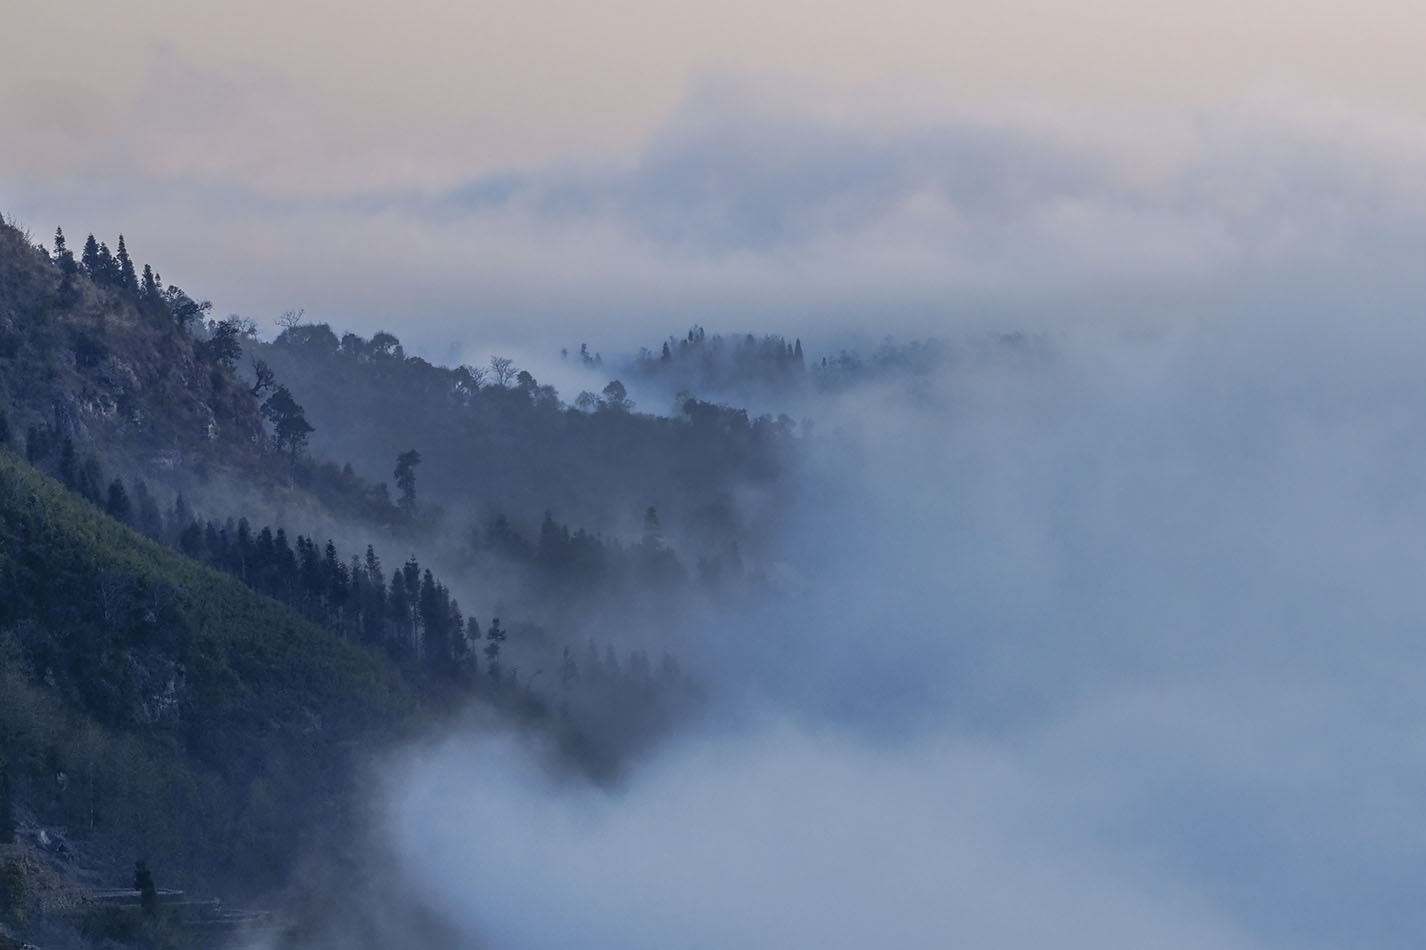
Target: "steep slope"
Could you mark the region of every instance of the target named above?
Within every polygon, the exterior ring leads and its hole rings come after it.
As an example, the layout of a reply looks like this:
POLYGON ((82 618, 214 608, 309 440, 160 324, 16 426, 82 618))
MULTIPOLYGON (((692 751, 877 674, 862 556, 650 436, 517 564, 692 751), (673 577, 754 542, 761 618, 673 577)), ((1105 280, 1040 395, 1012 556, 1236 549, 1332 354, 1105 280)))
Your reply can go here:
POLYGON ((239 881, 251 890, 276 885, 295 856, 343 818, 356 752, 402 725, 415 705, 399 674, 375 655, 333 636, 231 578, 190 561, 112 520, 6 451, 0 450, 0 734, 14 818, 20 825, 62 827, 92 855, 122 869, 141 855, 171 883, 212 888, 239 881))
POLYGON ((228 458, 250 450, 263 431, 257 401, 217 352, 212 352, 175 316, 172 302, 188 299, 176 289, 167 299, 92 280, 80 269, 67 274, 63 265, 29 243, 24 232, 0 223, 0 407, 9 405, 12 426, 22 433, 31 427, 48 428, 84 447, 129 457, 139 463, 168 467, 187 461, 228 458))
POLYGON ((417 477, 419 499, 446 506, 450 514, 475 519, 499 509, 528 531, 538 525, 546 508, 561 520, 613 536, 638 537, 648 507, 655 506, 671 539, 688 540, 707 533, 712 520, 723 534, 748 534, 772 506, 788 452, 787 425, 737 412, 687 412, 678 419, 645 414, 606 402, 593 412, 562 405, 557 393, 525 373, 513 374, 507 385, 481 380, 464 367, 447 369, 404 354, 395 337, 381 332, 369 341, 350 333, 339 339, 329 326, 317 324, 291 328, 272 343, 252 348, 292 390, 313 425, 312 448, 331 457, 349 459, 360 475, 371 480, 389 480, 398 454, 414 447, 424 458, 417 477))

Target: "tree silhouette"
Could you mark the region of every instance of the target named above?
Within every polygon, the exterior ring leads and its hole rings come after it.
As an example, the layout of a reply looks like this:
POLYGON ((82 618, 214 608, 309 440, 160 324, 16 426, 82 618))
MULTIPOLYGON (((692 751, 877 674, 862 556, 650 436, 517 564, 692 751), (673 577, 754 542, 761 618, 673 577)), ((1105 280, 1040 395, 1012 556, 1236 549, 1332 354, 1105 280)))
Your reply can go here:
POLYGON ((98 250, 97 281, 112 286, 118 284, 119 267, 106 243, 100 242, 98 250))
POLYGON ((186 327, 190 321, 200 318, 212 308, 212 301, 197 302, 180 288, 171 284, 162 294, 163 299, 166 303, 172 315, 180 327, 186 327))
POLYGON ((262 406, 261 413, 272 423, 274 430, 274 442, 279 451, 287 451, 294 459, 306 443, 308 435, 314 430, 305 418, 303 410, 285 386, 279 384, 262 406))
POLYGON ((149 264, 144 266, 140 290, 140 298, 143 303, 149 305, 155 304, 161 301, 162 297, 157 278, 149 264))
POLYGON ((603 389, 604 405, 611 410, 622 412, 626 412, 633 408, 634 402, 628 398, 626 387, 618 380, 613 380, 603 389))
POLYGON ((254 374, 254 383, 250 389, 253 396, 260 399, 265 392, 273 387, 275 383, 275 373, 265 361, 253 357, 252 362, 252 367, 254 374))
POLYGON ((106 512, 118 521, 129 522, 132 512, 132 506, 127 492, 121 479, 116 477, 109 483, 105 508, 106 512))
POLYGON ((156 915, 158 908, 158 895, 152 875, 148 868, 145 860, 141 859, 135 862, 135 870, 133 886, 140 894, 140 903, 143 915, 147 917, 152 917, 156 915))
POLYGON ((501 356, 491 356, 490 361, 491 370, 498 385, 505 388, 509 382, 516 374, 512 358, 501 356))
POLYGON ((82 250, 81 262, 86 273, 92 280, 99 281, 104 277, 100 257, 99 246, 92 232, 87 238, 82 250))
POLYGON ((413 448, 400 454, 397 459, 394 474, 396 484, 401 493, 397 504, 409 515, 414 511, 415 503, 415 467, 421 463, 422 458, 419 452, 413 448))
POLYGON ((241 331, 236 317, 231 317, 215 323, 210 322, 210 338, 201 344, 201 353, 213 362, 231 367, 242 352, 240 340, 241 331))
POLYGON ((501 670, 499 662, 501 646, 506 639, 506 633, 501 626, 498 618, 493 618, 486 632, 487 644, 483 651, 487 661, 487 671, 493 681, 498 685, 501 678, 501 670))
POLYGON ((127 291, 137 293, 139 289, 136 271, 125 245, 125 238, 120 234, 115 259, 117 271, 117 280, 120 287, 127 291))

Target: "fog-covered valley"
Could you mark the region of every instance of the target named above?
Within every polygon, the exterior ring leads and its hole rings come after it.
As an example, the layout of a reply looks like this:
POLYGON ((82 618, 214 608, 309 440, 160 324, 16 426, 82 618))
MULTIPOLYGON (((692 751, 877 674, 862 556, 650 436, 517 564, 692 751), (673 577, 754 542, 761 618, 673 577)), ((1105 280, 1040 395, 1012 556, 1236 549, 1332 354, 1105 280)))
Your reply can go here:
POLYGON ((1420 851, 1410 831, 1420 759, 1418 540, 1423 524, 1421 380, 1394 336, 1319 327, 1315 339, 1282 340, 1245 320, 1143 339, 1061 336, 1037 355, 940 368, 911 387, 895 377, 826 401, 772 557, 780 567, 778 596, 752 603, 733 596, 664 632, 711 687, 707 717, 663 742, 610 788, 550 776, 539 748, 459 732, 406 753, 386 790, 386 839, 407 882, 464 937, 498 946, 896 946, 994 945, 1325 946, 1395 943, 1416 913, 1409 882, 1420 851))
MULTIPOLYGON (((214 167, 179 149, 158 162, 146 136, 96 132, 122 190, 85 160, 0 168, 0 901, 0 947, 494 947, 1409 947, 1419 942, 1423 825, 1426 478, 1422 241, 1426 239, 1426 138, 1419 118, 1280 88, 1205 107, 1070 108, 1033 101, 958 106, 874 89, 840 96, 778 76, 699 77, 623 151, 454 165, 428 181, 398 161, 297 150, 289 165, 235 147, 214 167)), ((200 105, 281 99, 169 50, 155 69, 141 130, 222 137, 200 105)))

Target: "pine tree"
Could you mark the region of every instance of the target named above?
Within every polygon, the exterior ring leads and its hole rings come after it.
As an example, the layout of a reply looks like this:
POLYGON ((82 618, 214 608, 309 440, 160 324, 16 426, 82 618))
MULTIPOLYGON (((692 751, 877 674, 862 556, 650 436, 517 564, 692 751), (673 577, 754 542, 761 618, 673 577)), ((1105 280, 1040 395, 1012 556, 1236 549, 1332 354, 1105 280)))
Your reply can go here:
POLYGON ((139 289, 135 268, 127 251, 124 237, 120 233, 115 259, 117 267, 117 277, 118 285, 125 290, 136 294, 139 289))
POLYGON ((116 261, 105 243, 100 242, 98 252, 98 263, 96 281, 111 286, 117 285, 119 269, 116 261))
POLYGON ((137 478, 133 485, 134 508, 137 513, 137 527, 146 535, 155 539, 161 539, 163 532, 162 516, 157 503, 149 491, 145 481, 137 478))
POLYGON ((148 868, 145 860, 136 860, 133 886, 140 894, 140 902, 143 915, 147 917, 152 917, 156 915, 158 908, 158 896, 152 875, 148 868))
POLYGON ((116 477, 109 483, 105 509, 108 514, 117 520, 129 523, 132 509, 128 494, 121 479, 116 477))
POLYGON ((506 639, 506 634, 501 626, 498 618, 493 618, 486 632, 487 644, 483 651, 487 661, 487 672, 495 684, 499 685, 502 673, 499 661, 501 650, 501 646, 506 639))
POLYGON ((104 487, 102 466, 96 455, 91 453, 87 455, 79 469, 77 484, 74 489, 93 504, 101 506, 104 502, 104 487))
POLYGON ((412 449, 400 454, 397 459, 394 475, 396 484, 401 493, 398 504, 409 516, 415 509, 415 467, 421 463, 422 458, 418 450, 412 449))
POLYGON ((423 571, 418 598, 418 609, 423 630, 423 659, 431 674, 441 675, 449 672, 449 663, 451 656, 451 646, 447 628, 450 618, 448 594, 442 586, 436 583, 430 569, 423 571))
POLYGON ((69 489, 74 490, 78 484, 79 478, 79 462, 72 439, 66 437, 62 442, 58 473, 60 481, 69 489))
POLYGON ((161 301, 161 293, 157 278, 150 265, 146 264, 144 266, 140 291, 140 299, 146 304, 153 304, 161 301))
POLYGON ((86 273, 91 280, 100 281, 103 277, 103 269, 100 257, 99 246, 91 232, 87 238, 82 251, 81 262, 86 273))

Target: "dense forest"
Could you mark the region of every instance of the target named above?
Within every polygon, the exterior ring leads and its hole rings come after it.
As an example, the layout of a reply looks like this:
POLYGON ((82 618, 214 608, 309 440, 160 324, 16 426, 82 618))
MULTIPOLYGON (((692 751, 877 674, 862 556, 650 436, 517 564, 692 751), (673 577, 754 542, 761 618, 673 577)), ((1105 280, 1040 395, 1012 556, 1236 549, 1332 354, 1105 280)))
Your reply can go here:
POLYGON ((0 912, 7 932, 59 940, 175 941, 176 927, 90 907, 89 887, 127 884, 135 860, 163 887, 279 902, 295 871, 348 835, 374 751, 475 706, 488 710, 490 729, 535 730, 554 744, 568 769, 608 782, 639 749, 700 707, 702 688, 659 634, 693 603, 771 587, 757 559, 760 535, 777 515, 797 453, 797 424, 692 396, 692 379, 669 416, 638 411, 619 379, 569 402, 507 358, 493 355, 487 367, 441 367, 407 354, 390 332, 366 338, 287 315, 270 343, 243 317, 212 318, 212 307, 135 263, 122 236, 113 251, 90 235, 76 256, 59 230, 47 248, 10 224, 0 228, 0 731, 0 836, 6 844, 0 912))
POLYGON ((381 750, 478 709, 486 731, 515 730, 551 744, 564 770, 612 783, 640 752, 702 709, 706 688, 679 654, 707 607, 781 598, 783 569, 768 546, 800 485, 815 436, 815 403, 856 385, 911 380, 968 356, 1043 359, 1040 342, 1019 337, 881 345, 868 353, 812 358, 799 338, 709 335, 701 326, 627 358, 564 350, 587 379, 611 378, 568 399, 505 356, 448 368, 408 354, 392 332, 365 337, 286 313, 269 341, 249 318, 213 318, 211 306, 135 263, 122 236, 113 251, 90 235, 77 258, 59 230, 47 247, 10 224, 0 228, 0 730, 0 835, 5 843, 0 915, 7 932, 63 940, 176 941, 174 925, 92 906, 95 885, 126 885, 135 860, 164 887, 278 904, 313 899, 299 884, 343 852, 381 750), (666 412, 643 411, 630 393, 667 393, 666 412))

